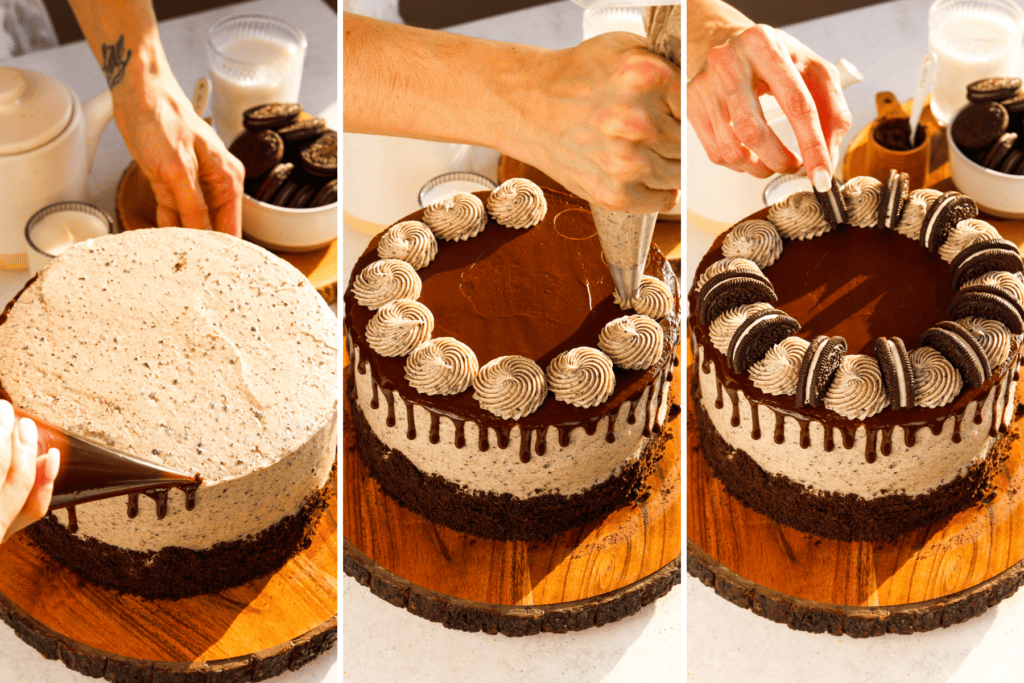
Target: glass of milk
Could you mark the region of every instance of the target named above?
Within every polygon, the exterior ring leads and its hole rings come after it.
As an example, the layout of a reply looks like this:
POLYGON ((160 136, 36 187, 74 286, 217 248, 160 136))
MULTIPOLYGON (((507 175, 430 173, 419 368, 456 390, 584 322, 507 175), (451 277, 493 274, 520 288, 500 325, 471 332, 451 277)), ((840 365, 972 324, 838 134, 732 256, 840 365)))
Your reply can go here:
POLYGON ((1021 43, 1024 36, 1024 11, 1012 0, 937 0, 931 6, 929 13, 929 47, 938 57, 935 84, 931 99, 931 110, 938 121, 945 126, 966 102, 966 86, 970 83, 987 77, 1019 75, 1019 60, 1021 43))
POLYGON ((258 105, 275 102, 298 102, 307 39, 301 30, 284 20, 262 15, 242 15, 223 19, 210 27, 207 43, 207 50, 212 88, 213 125, 228 146, 243 132, 242 114, 245 110, 258 105))

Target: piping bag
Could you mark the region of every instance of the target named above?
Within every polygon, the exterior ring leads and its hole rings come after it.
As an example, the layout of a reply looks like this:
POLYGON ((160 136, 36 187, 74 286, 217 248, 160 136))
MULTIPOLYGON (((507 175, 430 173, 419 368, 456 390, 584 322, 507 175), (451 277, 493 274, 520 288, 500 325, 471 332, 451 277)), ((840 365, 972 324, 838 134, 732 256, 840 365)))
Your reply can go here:
MULTIPOLYGON (((637 295, 653 235, 658 213, 638 214, 606 210, 591 202, 590 206, 605 260, 608 265, 618 295, 622 301, 629 302, 637 295)), ((644 19, 648 49, 680 66, 681 62, 681 5, 666 5, 647 8, 644 19)), ((624 4, 619 0, 616 5, 624 4)))
POLYGON ((38 455, 44 455, 51 447, 60 451, 61 460, 48 511, 61 508, 72 508, 77 504, 129 494, 128 517, 134 517, 137 512, 137 495, 141 493, 156 499, 159 517, 166 515, 166 491, 172 488, 182 488, 186 494, 186 508, 190 510, 195 507, 195 491, 203 480, 200 474, 193 475, 144 461, 110 449, 67 432, 58 427, 15 408, 15 418, 28 417, 36 423, 38 434, 38 455))

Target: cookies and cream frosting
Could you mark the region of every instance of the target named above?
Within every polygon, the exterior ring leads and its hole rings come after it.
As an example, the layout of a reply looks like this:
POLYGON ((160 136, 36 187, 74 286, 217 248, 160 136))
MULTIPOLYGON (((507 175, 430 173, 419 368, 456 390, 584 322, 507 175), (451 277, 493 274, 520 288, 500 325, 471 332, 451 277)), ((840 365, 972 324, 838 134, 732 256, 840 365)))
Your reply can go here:
POLYGON ((882 373, 878 361, 873 357, 860 354, 845 355, 836 372, 835 377, 823 400, 825 407, 849 419, 861 420, 876 414, 890 404, 883 384, 882 373))
POLYGON ((390 357, 409 355, 416 347, 430 339, 434 324, 433 315, 427 307, 416 301, 409 299, 399 299, 388 303, 379 309, 367 325, 367 340, 372 349, 383 356, 390 357))
POLYGON ((746 272, 760 275, 764 275, 757 264, 749 259, 737 257, 727 258, 717 261, 707 268, 698 278, 695 284, 695 289, 698 293, 708 281, 718 275, 727 272, 746 272))
POLYGON ((547 203, 542 189, 534 182, 524 178, 511 178, 492 191, 488 198, 486 206, 488 212, 495 221, 504 226, 514 228, 527 228, 537 224, 543 219, 547 211, 547 203))
POLYGON ((709 331, 713 346, 723 354, 726 354, 736 331, 749 316, 762 311, 771 310, 773 305, 763 302, 742 305, 728 310, 714 319, 710 324, 709 331))
POLYGON ((938 351, 930 347, 923 346, 908 352, 914 370, 915 402, 917 406, 927 408, 940 407, 949 403, 960 393, 963 387, 963 382, 960 372, 938 351))
POLYGON ((639 370, 651 367, 661 356, 664 336, 661 325, 651 318, 643 315, 630 315, 611 321, 601 331, 598 341, 598 347, 611 358, 616 365, 631 370, 639 370))
POLYGON ((452 241, 465 240, 477 235, 486 227, 487 213, 482 201, 474 195, 466 192, 456 192, 437 199, 426 208, 423 217, 423 222, 428 225, 437 238, 452 241))
POLYGON ((548 365, 546 374, 548 385, 556 399, 581 408, 589 408, 599 405, 608 399, 616 387, 612 361, 605 353, 590 347, 578 347, 560 354, 548 365))
POLYGON ((901 217, 896 229, 899 234, 915 241, 919 239, 921 227, 928 210, 933 202, 943 193, 933 189, 917 189, 910 192, 901 217))
POLYGON ((630 302, 623 302, 616 291, 613 295, 614 302, 625 310, 634 309, 637 313, 657 319, 665 318, 671 312, 673 304, 672 294, 667 285, 659 279, 652 276, 643 275, 636 295, 630 302))
POLYGON ((414 269, 419 270, 429 264, 437 254, 438 246, 437 241, 432 231, 425 223, 418 221, 402 221, 390 227, 382 236, 378 244, 377 252, 381 259, 398 259, 408 262, 414 269))
POLYGON ((813 193, 804 191, 795 193, 774 204, 769 208, 768 219, 776 228, 781 236, 789 239, 800 240, 810 239, 821 235, 830 230, 831 226, 825 218, 824 211, 813 193))
POLYGON ((750 219, 742 222, 735 226, 724 239, 722 246, 723 255, 730 258, 744 258, 753 261, 758 267, 762 269, 772 265, 782 252, 783 246, 779 233, 771 222, 761 219, 750 219))
POLYGON ((406 364, 406 376, 411 386, 421 393, 432 395, 449 395, 463 392, 469 388, 479 369, 477 356, 467 345, 451 337, 439 337, 420 344, 409 354, 406 364))
POLYGON ((496 358, 480 368, 473 380, 474 397, 484 409, 504 419, 518 419, 537 410, 543 402, 548 392, 548 388, 545 374, 533 359, 512 355, 496 358))
POLYGON ((1002 239, 1000 233, 989 223, 983 220, 975 218, 970 218, 958 222, 938 250, 939 256, 948 263, 952 262, 961 251, 974 244, 985 241, 1002 239))
POLYGON ((883 186, 879 180, 869 176, 859 176, 851 179, 842 186, 842 192, 847 203, 849 224, 858 227, 875 227, 878 223, 878 212, 883 186))
POLYGON ((995 287, 1019 303, 1024 305, 1024 282, 1018 274, 1002 271, 992 271, 975 278, 971 279, 964 282, 961 288, 972 286, 982 285, 995 287))
POLYGON ((807 340, 794 336, 785 338, 768 350, 763 359, 752 365, 748 371, 754 386, 768 394, 795 396, 801 363, 810 344, 807 340))
POLYGON ((1011 341, 1013 336, 1009 329, 1001 322, 994 320, 972 316, 954 321, 970 332, 976 340, 988 359, 991 367, 997 367, 1004 362, 1011 352, 1011 341))
POLYGON ((418 299, 422 289, 422 283, 413 266, 405 261, 396 259, 381 259, 370 264, 357 275, 353 282, 353 290, 358 302, 371 310, 377 310, 389 302, 399 299, 418 299))

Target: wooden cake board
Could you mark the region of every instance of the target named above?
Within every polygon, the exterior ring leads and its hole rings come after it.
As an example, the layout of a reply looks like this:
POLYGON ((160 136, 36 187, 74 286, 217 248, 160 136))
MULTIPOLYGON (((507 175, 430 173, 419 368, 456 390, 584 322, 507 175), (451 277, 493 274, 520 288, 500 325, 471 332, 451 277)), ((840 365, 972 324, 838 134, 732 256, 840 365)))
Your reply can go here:
MULTIPOLYGON (((678 407, 670 414, 664 458, 649 479, 650 496, 581 528, 569 530, 545 541, 496 541, 454 531, 435 524, 393 502, 372 478, 357 451, 346 391, 343 452, 344 571, 386 602, 452 629, 515 636, 549 632, 579 631, 622 619, 669 592, 681 579, 680 415, 678 407)), ((679 405, 679 366, 671 384, 670 407, 679 405)), ((346 353, 343 366, 350 364, 346 353)))
POLYGON ((0 546, 0 619, 13 628, 18 636, 48 659, 60 659, 67 667, 86 676, 103 677, 114 682, 243 683, 262 680, 299 668, 332 647, 337 641, 337 499, 335 481, 328 509, 321 516, 313 542, 275 573, 217 593, 176 600, 148 600, 91 584, 62 566, 19 533, 0 546))

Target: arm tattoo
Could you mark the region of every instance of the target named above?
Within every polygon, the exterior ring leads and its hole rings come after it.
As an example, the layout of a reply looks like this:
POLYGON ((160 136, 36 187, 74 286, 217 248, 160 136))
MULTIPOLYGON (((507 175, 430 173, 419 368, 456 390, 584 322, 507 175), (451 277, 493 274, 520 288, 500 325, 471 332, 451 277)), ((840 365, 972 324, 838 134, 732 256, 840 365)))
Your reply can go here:
POLYGON ((123 78, 127 64, 132 54, 130 49, 125 52, 124 45, 124 35, 121 35, 115 44, 102 44, 102 51, 103 59, 102 68, 109 87, 112 88, 120 82, 123 78))

